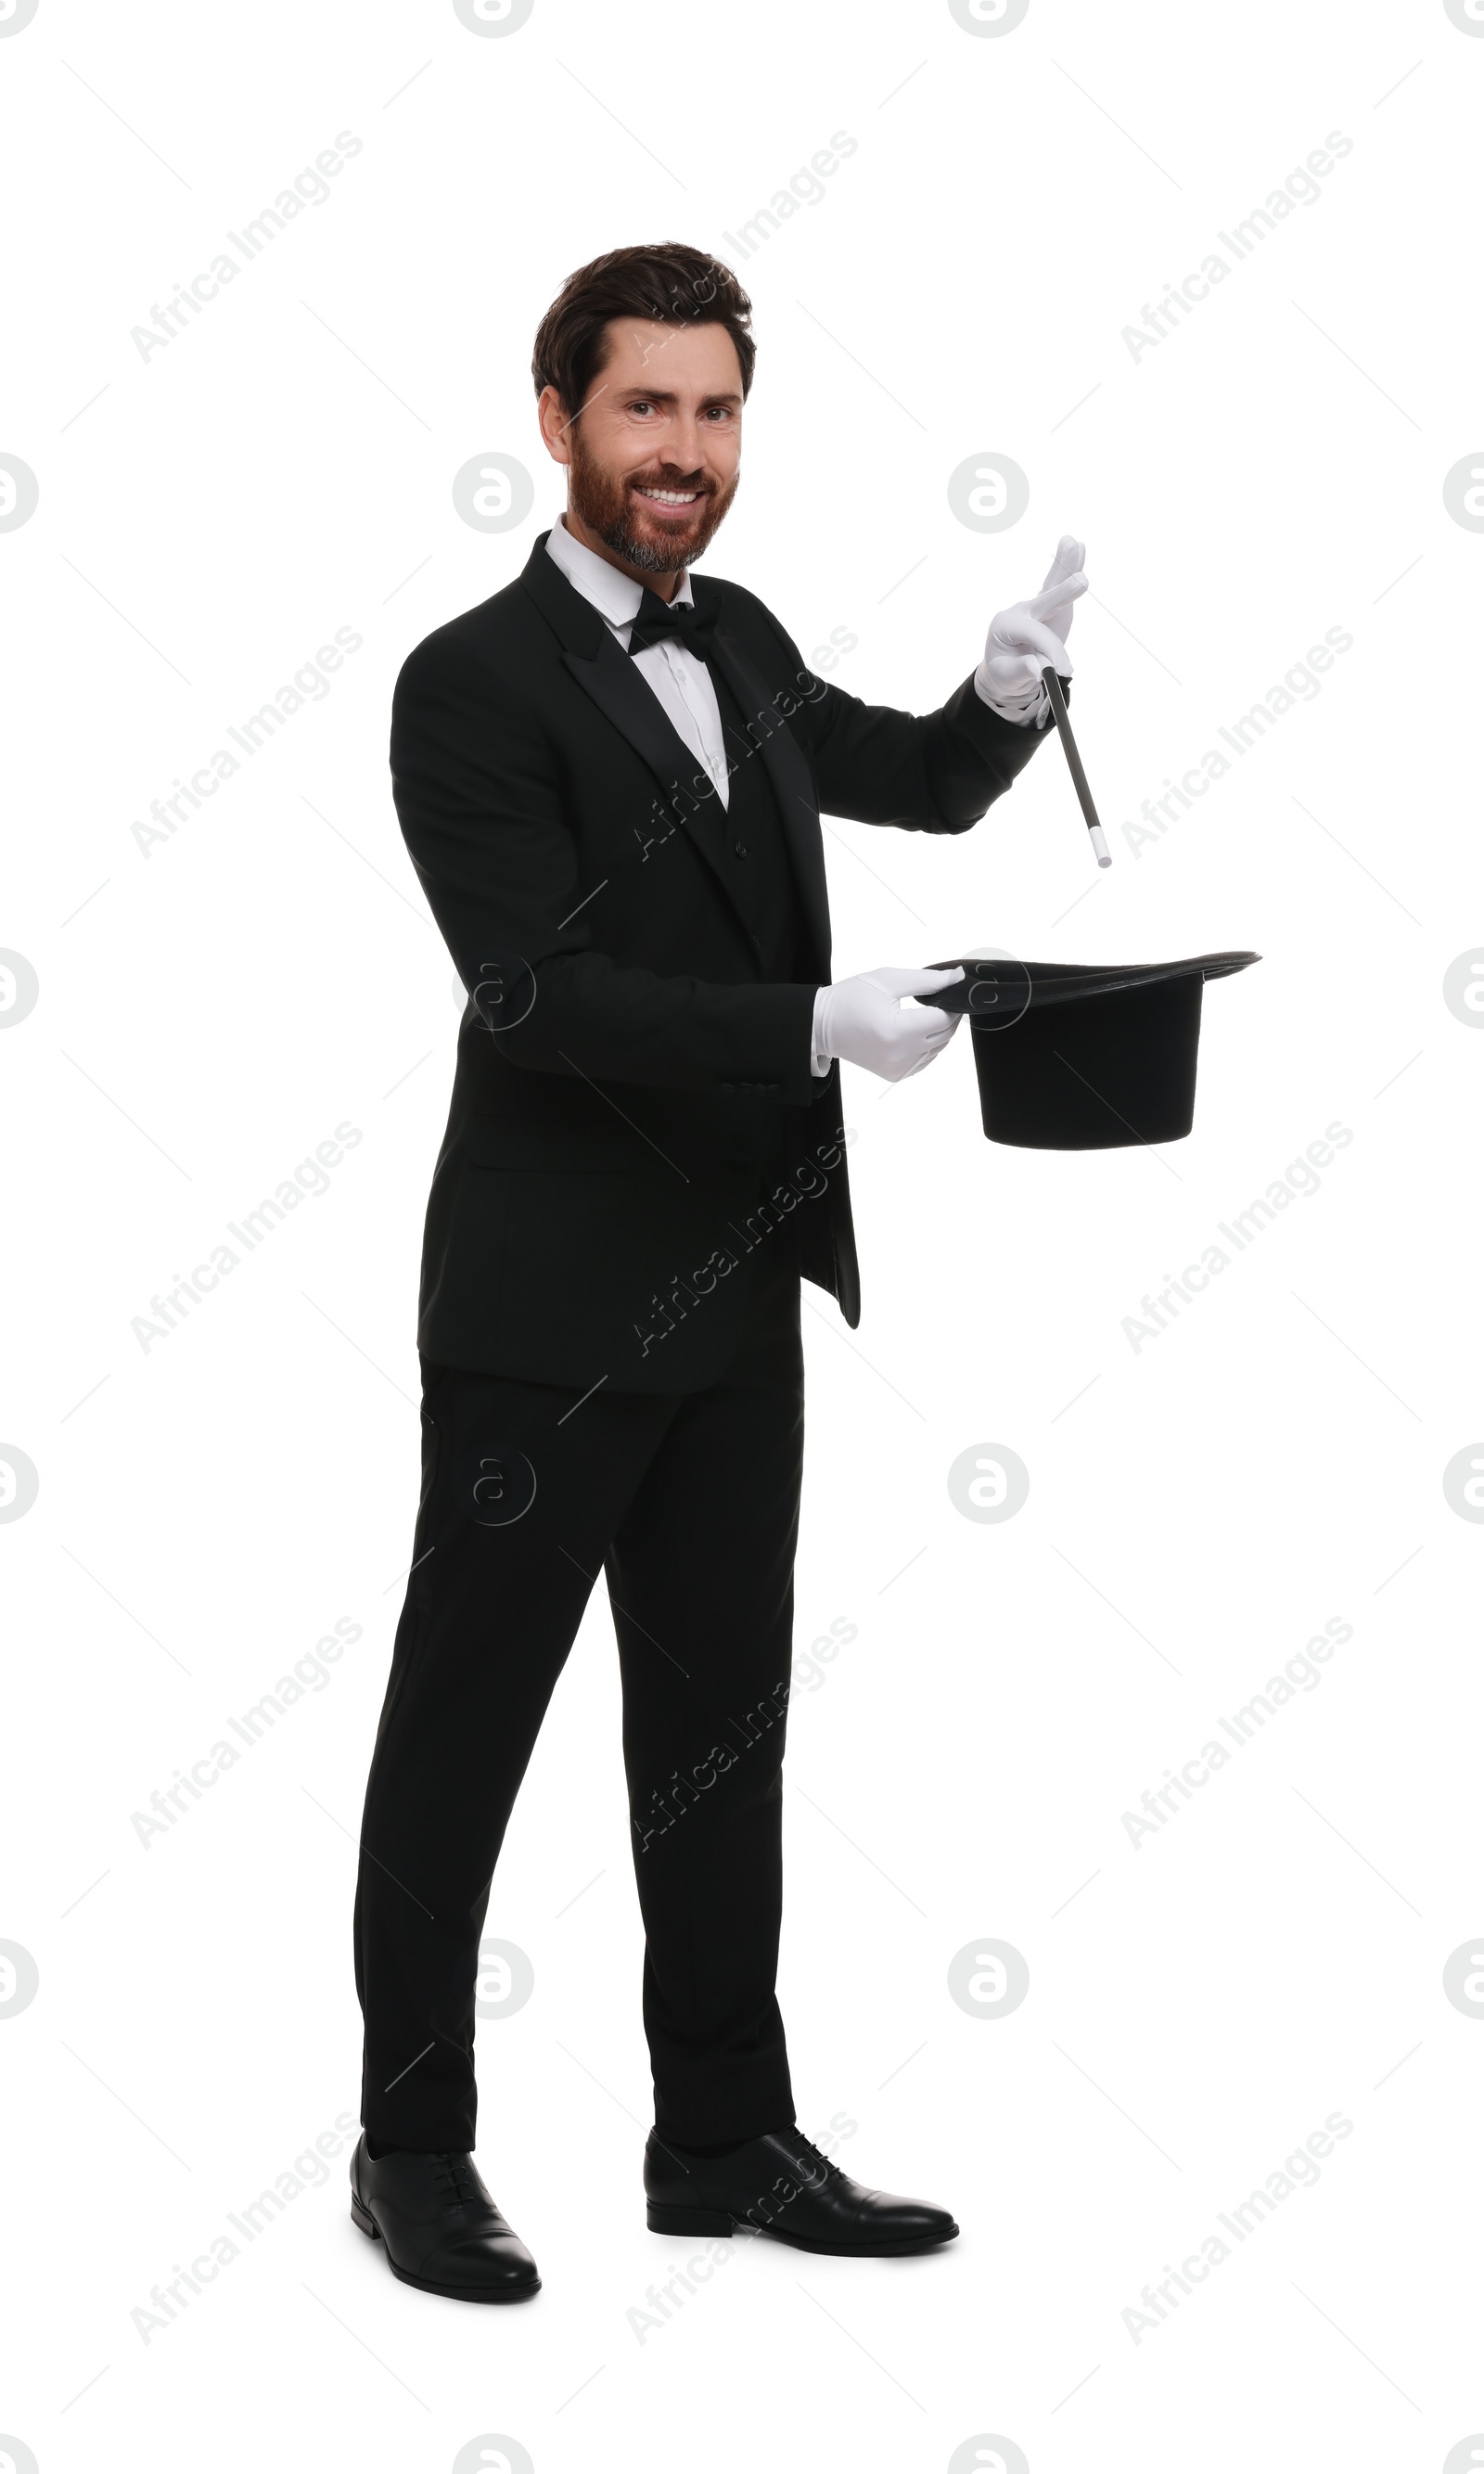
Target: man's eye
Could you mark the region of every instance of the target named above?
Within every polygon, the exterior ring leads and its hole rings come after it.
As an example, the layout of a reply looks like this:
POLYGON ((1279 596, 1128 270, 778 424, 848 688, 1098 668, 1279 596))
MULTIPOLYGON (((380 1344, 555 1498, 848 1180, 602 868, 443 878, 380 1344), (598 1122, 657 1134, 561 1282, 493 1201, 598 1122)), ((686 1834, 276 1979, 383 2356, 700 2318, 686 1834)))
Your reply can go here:
POLYGON ((647 400, 641 400, 631 404, 630 410, 637 413, 648 412, 654 408, 647 400))

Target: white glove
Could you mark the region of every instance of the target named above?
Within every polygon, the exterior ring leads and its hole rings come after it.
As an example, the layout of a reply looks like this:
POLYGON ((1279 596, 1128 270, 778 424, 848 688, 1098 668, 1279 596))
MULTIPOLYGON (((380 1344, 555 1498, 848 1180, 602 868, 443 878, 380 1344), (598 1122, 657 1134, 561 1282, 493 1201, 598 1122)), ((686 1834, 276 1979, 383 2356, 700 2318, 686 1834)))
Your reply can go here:
POLYGON ((976 693, 1003 717, 1017 723, 1042 725, 1051 708, 1039 672, 1049 661, 1061 678, 1073 674, 1065 644, 1076 599, 1088 589, 1083 567, 1085 546, 1071 535, 1063 535, 1039 594, 999 613, 990 623, 984 658, 975 675, 976 693))
POLYGON ((885 967, 817 989, 814 1020, 814 1073, 822 1077, 832 1056, 852 1062, 893 1083, 920 1070, 946 1046, 961 1017, 933 1006, 906 1005, 901 1001, 947 986, 964 976, 961 966, 950 970, 912 970, 885 967))

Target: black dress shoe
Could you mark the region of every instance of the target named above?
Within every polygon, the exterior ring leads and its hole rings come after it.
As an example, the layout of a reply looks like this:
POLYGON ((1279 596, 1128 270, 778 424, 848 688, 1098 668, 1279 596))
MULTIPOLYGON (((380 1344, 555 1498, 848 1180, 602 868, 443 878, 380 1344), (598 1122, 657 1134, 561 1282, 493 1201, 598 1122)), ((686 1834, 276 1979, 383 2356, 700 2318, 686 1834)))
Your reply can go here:
POLYGON ((721 2157, 707 2157, 676 2147, 651 2131, 645 2147, 645 2175, 649 2230, 690 2236, 726 2236, 742 2225, 806 2251, 842 2256, 888 2256, 926 2250, 955 2238, 961 2229, 948 2212, 930 2203, 872 2190, 852 2179, 796 2129, 764 2134, 721 2157))
POLYGON ((535 2262, 499 2213, 467 2152, 392 2150, 377 2160, 372 2157, 363 2132, 351 2160, 351 2210, 353 2220, 368 2237, 384 2241, 391 2271, 402 2282, 439 2295, 483 2303, 516 2301, 536 2293, 541 2284, 535 2262))

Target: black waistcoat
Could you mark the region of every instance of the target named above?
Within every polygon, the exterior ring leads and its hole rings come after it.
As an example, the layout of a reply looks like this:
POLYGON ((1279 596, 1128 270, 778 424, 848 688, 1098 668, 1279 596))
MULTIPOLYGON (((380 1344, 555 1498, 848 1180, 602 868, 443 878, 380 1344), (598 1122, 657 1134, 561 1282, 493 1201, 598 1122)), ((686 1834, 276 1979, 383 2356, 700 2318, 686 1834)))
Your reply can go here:
MULTIPOLYGON (((718 837, 735 900, 751 935, 763 979, 777 982, 806 982, 815 977, 803 910, 772 781, 736 699, 716 664, 707 665, 716 691, 727 754, 729 804, 710 811, 711 828, 718 837)), ((768 1106, 765 1149, 761 1164, 760 1190, 766 1191, 784 1171, 789 1144, 786 1119, 801 1113, 768 1106)))
POLYGON ((803 912, 772 781, 733 693, 716 665, 709 665, 720 715, 729 768, 729 805, 722 811, 718 800, 711 817, 725 857, 733 896, 750 932, 764 979, 774 982, 796 982, 811 979, 803 912))

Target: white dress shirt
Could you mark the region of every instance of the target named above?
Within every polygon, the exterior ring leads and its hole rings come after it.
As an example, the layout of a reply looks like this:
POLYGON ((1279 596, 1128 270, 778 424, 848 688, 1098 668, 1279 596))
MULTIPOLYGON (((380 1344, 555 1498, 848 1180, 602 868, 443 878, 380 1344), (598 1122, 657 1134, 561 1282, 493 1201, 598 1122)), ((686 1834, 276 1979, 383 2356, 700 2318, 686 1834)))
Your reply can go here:
MULTIPOLYGON (((718 699, 707 665, 672 637, 644 647, 633 659, 684 743, 705 767, 725 809, 729 803, 728 769, 718 699)), ((547 550, 577 592, 600 614, 625 654, 643 597, 644 587, 573 538, 560 517, 550 529, 547 550)), ((1049 710, 1043 689, 1036 688, 1018 711, 990 699, 976 673, 976 693, 1005 718, 1028 725, 1044 719, 1049 710)), ((820 1079, 828 1073, 831 1058, 819 1048, 819 1023, 825 990, 816 993, 813 1029, 812 1074, 820 1079)), ((681 573, 673 599, 693 602, 688 570, 681 573)))
MULTIPOLYGON (((713 681, 706 664, 672 637, 644 647, 633 659, 685 744, 703 764, 725 809, 729 804, 729 778, 719 710, 713 681)), ((640 609, 644 587, 573 538, 560 518, 548 535, 547 551, 579 594, 600 613, 624 653, 628 652, 631 630, 640 609)), ((693 603, 689 572, 682 572, 673 597, 676 602, 693 603)))

